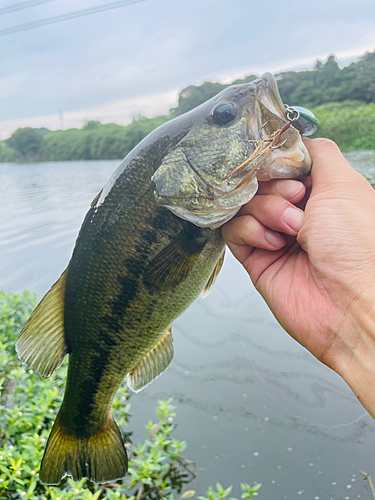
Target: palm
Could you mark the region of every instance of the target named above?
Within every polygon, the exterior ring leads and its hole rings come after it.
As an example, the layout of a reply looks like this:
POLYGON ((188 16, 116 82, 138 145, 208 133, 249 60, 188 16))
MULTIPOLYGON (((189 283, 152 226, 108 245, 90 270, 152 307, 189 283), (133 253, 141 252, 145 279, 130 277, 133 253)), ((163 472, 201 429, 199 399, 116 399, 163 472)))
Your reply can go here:
POLYGON ((244 264, 250 275, 256 287, 266 300, 272 307, 273 312, 280 324, 299 342, 315 354, 318 359, 324 360, 326 353, 333 341, 332 335, 327 335, 327 324, 331 324, 335 318, 339 319, 341 314, 327 297, 315 271, 312 267, 308 257, 294 237, 294 241, 290 241, 287 247, 277 252, 255 249, 244 264))
POLYGON ((303 197, 304 193, 295 191, 290 181, 278 181, 285 184, 260 184, 259 194, 240 210, 239 215, 223 227, 223 234, 234 255, 244 266, 254 283, 285 330, 319 359, 343 376, 366 408, 375 418, 375 401, 372 388, 375 372, 373 361, 375 350, 375 193, 369 183, 352 169, 335 145, 329 141, 316 139, 305 141, 314 162, 311 178, 312 189, 308 196, 303 197), (302 218, 297 206, 304 211, 302 218), (280 241, 280 234, 286 236, 280 241))

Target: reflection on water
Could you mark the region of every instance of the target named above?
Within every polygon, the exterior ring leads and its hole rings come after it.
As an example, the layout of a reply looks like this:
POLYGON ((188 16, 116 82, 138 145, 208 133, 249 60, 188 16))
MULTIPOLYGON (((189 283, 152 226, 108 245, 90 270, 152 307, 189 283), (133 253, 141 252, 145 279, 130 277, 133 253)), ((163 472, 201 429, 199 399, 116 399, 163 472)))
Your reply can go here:
POLYGON ((355 152, 346 153, 345 156, 351 165, 359 172, 375 187, 375 151, 353 151, 355 152))
MULTIPOLYGON (((197 462, 198 479, 190 486, 203 495, 208 485, 220 481, 224 486, 236 484, 233 494, 239 497, 239 482, 263 482, 259 498, 271 500, 309 498, 332 499, 371 498, 359 471, 364 470, 374 477, 375 425, 346 385, 337 375, 317 361, 281 329, 239 265, 231 256, 227 255, 225 265, 210 296, 204 300, 199 299, 174 323, 175 357, 169 369, 142 392, 133 397, 131 427, 136 442, 144 439, 144 426, 153 414, 158 400, 173 396, 177 407, 176 437, 187 440, 189 446, 184 455, 197 462)), ((58 277, 68 262, 78 230, 91 201, 117 166, 117 161, 50 163, 26 165, 1 165, 0 287, 6 290, 34 289, 40 298, 58 277)), ((375 152, 355 152, 347 155, 349 162, 375 185, 375 152)))
POLYGON ((103 162, 58 162, 15 165, 0 164, 1 191, 0 266, 0 287, 6 290, 15 290, 26 288, 37 292, 39 297, 45 293, 53 282, 57 280, 70 258, 75 239, 84 216, 91 202, 118 164, 117 160, 103 162))

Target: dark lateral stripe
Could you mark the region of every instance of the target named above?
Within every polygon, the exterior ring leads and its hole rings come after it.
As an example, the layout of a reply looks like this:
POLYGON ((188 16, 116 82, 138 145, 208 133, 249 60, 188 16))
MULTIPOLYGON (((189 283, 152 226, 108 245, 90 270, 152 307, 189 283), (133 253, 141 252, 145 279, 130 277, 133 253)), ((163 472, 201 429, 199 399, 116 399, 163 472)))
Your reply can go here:
MULTIPOLYGON (((74 420, 74 426, 90 426, 90 414, 94 408, 95 398, 101 380, 105 372, 109 367, 109 360, 112 353, 117 347, 120 340, 118 333, 122 330, 124 319, 131 304, 138 294, 140 282, 149 257, 149 249, 157 240, 157 232, 168 230, 173 215, 165 209, 158 209, 157 214, 152 223, 153 228, 149 230, 150 224, 145 224, 141 230, 139 236, 140 243, 135 246, 133 255, 140 256, 136 258, 125 259, 123 268, 126 269, 126 275, 119 275, 120 292, 110 305, 111 313, 101 319, 99 336, 91 343, 91 350, 95 352, 95 356, 92 360, 91 367, 92 378, 80 381, 80 387, 81 400, 76 407, 76 414, 74 420)), ((158 300, 154 300, 154 307, 157 307, 158 300)), ((138 347, 129 345, 129 349, 138 347)), ((200 228, 196 230, 200 235, 200 228)))

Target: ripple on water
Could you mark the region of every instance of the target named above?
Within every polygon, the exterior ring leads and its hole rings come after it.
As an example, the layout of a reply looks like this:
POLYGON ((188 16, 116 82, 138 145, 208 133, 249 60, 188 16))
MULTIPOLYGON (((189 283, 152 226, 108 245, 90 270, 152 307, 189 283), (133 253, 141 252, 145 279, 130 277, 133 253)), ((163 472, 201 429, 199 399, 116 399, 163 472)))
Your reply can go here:
MULTIPOLYGON (((229 256, 210 297, 204 301, 197 300, 194 312, 186 314, 175 323, 175 343, 180 343, 178 332, 190 334, 189 341, 176 346, 176 356, 183 360, 184 350, 181 345, 186 346, 186 357, 182 363, 183 386, 175 388, 173 365, 162 377, 134 399, 134 417, 131 428, 136 432, 144 432, 143 417, 153 413, 158 400, 174 395, 178 405, 176 422, 181 435, 192 448, 200 448, 195 460, 201 465, 207 466, 200 478, 202 489, 227 473, 233 482, 247 482, 255 478, 264 483, 261 495, 268 500, 284 498, 314 498, 316 491, 316 469, 328 470, 331 460, 336 469, 319 477, 325 488, 337 491, 348 483, 354 487, 349 491, 356 497, 359 483, 350 478, 352 469, 346 466, 352 456, 355 439, 361 437, 364 443, 354 450, 372 455, 374 440, 371 436, 371 423, 364 429, 351 424, 346 412, 352 403, 351 394, 332 379, 328 373, 284 335, 237 263, 229 256), (346 452, 334 454, 329 447, 330 442, 350 445, 346 452), (300 476, 300 465, 307 480, 295 487, 300 490, 289 493, 290 487, 300 476), (180 402, 177 394, 185 394, 194 394, 194 401, 180 402), (200 366, 213 358, 217 361, 204 367, 208 383, 201 376, 200 366), (267 430, 263 435, 255 429, 254 422, 259 419, 267 430), (335 414, 330 400, 345 408, 345 412, 335 414), (263 470, 265 461, 274 472, 269 480, 263 470), (228 408, 228 415, 218 413, 224 397, 228 408), (248 464, 249 449, 262 450, 253 452, 257 459, 248 464), (309 457, 319 464, 316 468, 307 466, 309 457), (314 457, 320 454, 323 459, 318 463, 314 457), (330 483, 332 477, 341 484, 336 489, 337 482, 330 483), (206 303, 211 304, 206 315, 206 303), (220 454, 226 449, 225 459, 220 454)), ((29 166, 8 168, 7 179, 3 178, 4 168, 0 165, 2 187, 0 237, 0 284, 8 289, 19 290, 26 287, 36 290, 41 297, 65 266, 87 208, 119 162, 113 162, 101 170, 92 163, 29 166)), ((375 184, 375 152, 356 153, 349 160, 360 163, 358 169, 375 184)), ((352 409, 350 415, 353 420, 359 416, 352 409)))

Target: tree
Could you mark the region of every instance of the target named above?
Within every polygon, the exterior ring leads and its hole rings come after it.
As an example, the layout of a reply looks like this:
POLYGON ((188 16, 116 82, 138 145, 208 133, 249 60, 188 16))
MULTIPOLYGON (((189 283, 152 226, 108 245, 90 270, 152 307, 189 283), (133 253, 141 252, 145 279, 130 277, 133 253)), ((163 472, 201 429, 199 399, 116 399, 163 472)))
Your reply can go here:
POLYGON ((43 142, 43 137, 41 133, 36 130, 29 127, 24 128, 19 128, 12 134, 10 138, 6 140, 7 145, 17 151, 20 155, 21 159, 31 161, 36 161, 41 159, 40 155, 43 142))

